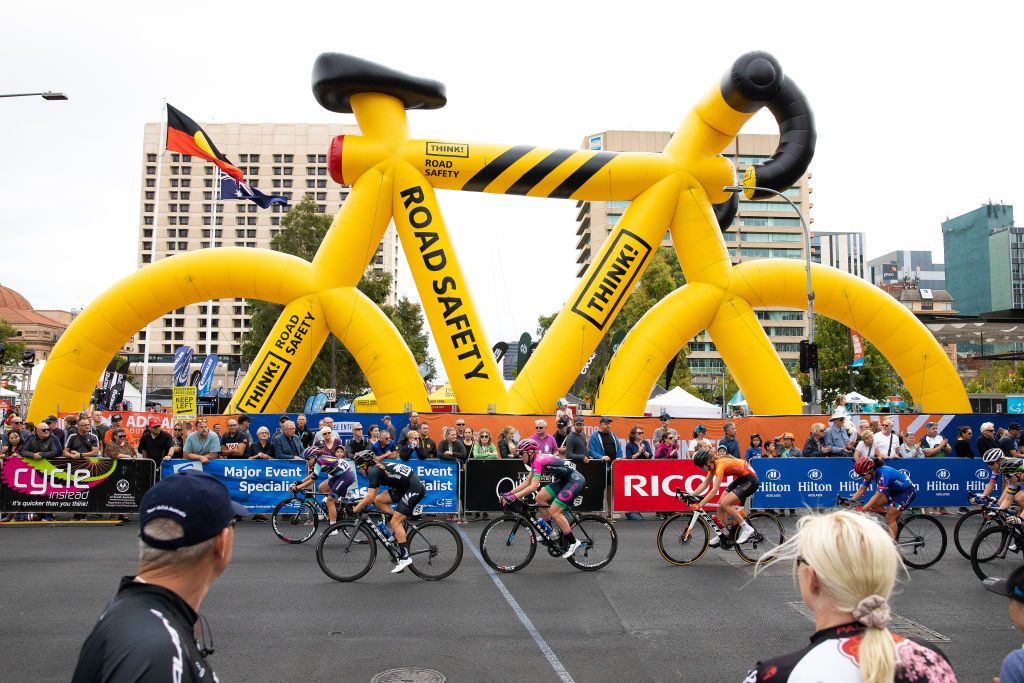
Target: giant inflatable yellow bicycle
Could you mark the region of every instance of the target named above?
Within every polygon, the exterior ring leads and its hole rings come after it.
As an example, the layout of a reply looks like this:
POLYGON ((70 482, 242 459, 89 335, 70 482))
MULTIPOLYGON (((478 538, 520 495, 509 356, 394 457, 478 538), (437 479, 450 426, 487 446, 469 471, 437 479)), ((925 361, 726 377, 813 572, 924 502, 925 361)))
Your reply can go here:
MULTIPOLYGON (((815 139, 813 118, 804 96, 771 55, 755 52, 742 56, 685 119, 662 154, 599 152, 409 138, 406 109, 436 109, 446 103, 444 86, 344 54, 321 54, 313 69, 313 94, 330 111, 354 114, 363 135, 336 137, 329 152, 332 179, 353 187, 312 263, 272 251, 231 248, 184 253, 145 267, 107 290, 74 321, 52 352, 34 396, 29 419, 37 420, 56 409, 84 406, 108 361, 134 333, 169 310, 215 298, 246 297, 284 304, 285 310, 240 385, 232 403, 242 412, 284 411, 330 332, 355 356, 382 410, 429 410, 427 395, 411 353, 390 321, 355 286, 393 218, 443 363, 461 409, 466 412, 545 413, 564 394, 611 325, 669 226, 687 283, 650 310, 624 339, 603 380, 595 408, 601 414, 641 414, 652 387, 669 360, 696 334, 707 329, 754 412, 800 413, 801 397, 756 318, 753 306, 802 307, 806 301, 805 270, 799 262, 769 258, 733 266, 718 225, 731 224, 737 198, 723 189, 735 182, 735 168, 721 153, 755 113, 766 106, 780 123, 780 146, 771 158, 745 172, 746 199, 762 199, 754 185, 782 191, 802 177, 812 157, 815 139), (435 197, 435 188, 590 201, 631 200, 629 206, 512 387, 506 392, 435 197)), ((887 357, 924 411, 971 412, 957 372, 933 337, 908 310, 877 288, 828 266, 813 266, 812 281, 818 312, 856 329, 887 357)))

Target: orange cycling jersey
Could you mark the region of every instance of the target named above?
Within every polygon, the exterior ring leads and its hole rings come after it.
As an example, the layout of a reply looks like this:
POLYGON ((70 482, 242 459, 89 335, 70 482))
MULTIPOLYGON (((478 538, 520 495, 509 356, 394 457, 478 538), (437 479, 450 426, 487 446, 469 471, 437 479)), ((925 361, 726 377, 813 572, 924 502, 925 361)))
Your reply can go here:
POLYGON ((752 471, 749 465, 746 461, 737 458, 729 457, 716 458, 714 473, 719 479, 723 479, 727 476, 732 475, 738 477, 750 474, 752 471))

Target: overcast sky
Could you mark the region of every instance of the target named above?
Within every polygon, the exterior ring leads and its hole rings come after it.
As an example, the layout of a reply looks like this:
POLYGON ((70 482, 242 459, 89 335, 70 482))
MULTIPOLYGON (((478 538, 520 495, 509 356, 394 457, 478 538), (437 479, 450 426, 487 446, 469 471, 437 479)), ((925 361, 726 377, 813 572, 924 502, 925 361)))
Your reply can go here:
MULTIPOLYGON (((1023 148, 1020 32, 1024 15, 1020 3, 843 3, 844 13, 831 11, 832 3, 786 3, 524 2, 510 4, 437 2, 159 3, 41 2, 8 4, 0 31, 0 93, 64 90, 67 103, 25 98, 0 100, 2 283, 24 294, 38 308, 80 308, 135 266, 140 197, 140 150, 145 122, 159 120, 163 97, 198 121, 354 122, 353 118, 321 110, 310 93, 310 66, 321 51, 345 52, 447 84, 448 105, 440 110, 410 113, 412 136, 577 149, 586 134, 607 129, 672 130, 741 53, 757 48, 772 52, 809 98, 817 120, 818 144, 812 168, 814 230, 863 230, 869 258, 896 249, 931 249, 941 261, 940 221, 990 200, 1016 204, 1024 211, 1018 170, 1023 148)), ((575 284, 575 202, 442 192, 439 198, 491 343, 535 329, 537 315, 559 310, 575 284)), ((775 132, 770 115, 752 120, 746 132, 775 132)), ((404 263, 398 291, 419 300, 404 263)))

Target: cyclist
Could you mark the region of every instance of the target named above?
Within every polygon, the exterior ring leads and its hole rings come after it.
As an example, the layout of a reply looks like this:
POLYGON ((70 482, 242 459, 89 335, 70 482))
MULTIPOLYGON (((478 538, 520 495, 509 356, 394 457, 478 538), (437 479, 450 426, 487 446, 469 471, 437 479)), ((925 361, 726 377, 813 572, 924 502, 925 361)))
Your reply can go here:
POLYGON ((304 479, 292 485, 290 489, 293 493, 307 487, 318 479, 322 472, 329 477, 318 486, 319 493, 327 494, 325 500, 328 510, 328 517, 331 524, 337 522, 337 513, 336 500, 347 498, 349 490, 356 480, 356 474, 353 465, 335 454, 337 452, 325 447, 311 447, 304 452, 311 470, 304 479))
POLYGON ((990 468, 992 474, 982 494, 982 498, 987 498, 992 492, 997 484, 1000 471, 999 466, 1005 455, 1001 448, 992 448, 982 453, 982 459, 990 468))
POLYGON ((904 510, 910 506, 916 496, 918 488, 907 475, 892 467, 882 465, 882 459, 867 457, 856 462, 853 469, 865 482, 852 498, 850 502, 858 502, 874 481, 877 491, 861 509, 866 510, 884 512, 891 537, 895 540, 897 532, 897 521, 904 510), (882 506, 888 504, 887 510, 882 506))
MULTIPOLYGON (((693 493, 698 496, 707 488, 707 494, 692 507, 699 510, 716 495, 725 477, 730 476, 735 477, 719 500, 719 510, 723 511, 737 523, 740 529, 737 543, 744 543, 755 531, 747 522, 742 513, 742 504, 758 489, 760 484, 756 474, 747 461, 730 456, 725 448, 719 447, 717 454, 713 454, 708 450, 698 450, 694 457, 694 464, 708 473, 705 479, 693 493)), ((722 531, 728 519, 719 519, 717 512, 713 518, 719 530, 718 534, 708 544, 712 547, 719 547, 723 537, 722 531)))
POLYGON ((1024 460, 1017 458, 1004 458, 999 462, 998 470, 1005 480, 1005 487, 999 499, 998 505, 1000 509, 1006 509, 1015 503, 1020 509, 1024 509, 1024 492, 1021 487, 1024 483, 1024 460))
POLYGON ((515 502, 540 489, 541 476, 548 475, 553 477, 553 481, 536 495, 536 499, 542 518, 548 525, 552 522, 557 525, 565 540, 567 547, 561 558, 570 558, 582 546, 582 542, 575 538, 568 522, 563 513, 572 507, 574 498, 581 494, 586 485, 585 477, 565 460, 552 453, 542 453, 540 444, 532 438, 526 438, 517 443, 516 452, 531 471, 531 476, 511 491, 501 495, 503 504, 515 502))
POLYGON ((394 534, 399 550, 399 561, 391 573, 400 573, 412 563, 407 546, 407 537, 403 521, 412 516, 415 508, 425 495, 426 489, 413 470, 408 465, 392 462, 377 462, 375 451, 365 450, 353 455, 355 466, 368 478, 367 491, 363 499, 354 507, 353 512, 357 514, 373 503, 380 511, 391 514, 389 524, 394 534), (388 490, 378 494, 378 490, 382 484, 388 486, 388 490))

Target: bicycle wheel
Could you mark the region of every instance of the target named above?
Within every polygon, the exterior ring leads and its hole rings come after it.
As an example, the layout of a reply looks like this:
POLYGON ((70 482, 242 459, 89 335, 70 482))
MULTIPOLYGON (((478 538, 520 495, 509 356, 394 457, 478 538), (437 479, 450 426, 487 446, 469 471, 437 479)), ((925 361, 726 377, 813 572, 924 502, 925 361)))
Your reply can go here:
POLYGON ((312 502, 302 497, 295 497, 281 501, 272 512, 272 527, 276 535, 283 541, 290 544, 299 544, 309 540, 315 533, 319 524, 318 507, 312 502))
POLYGON ((899 520, 896 541, 897 546, 905 564, 913 568, 921 569, 929 567, 941 559, 947 546, 947 540, 945 531, 941 523, 932 516, 923 514, 914 514, 899 520))
POLYGON ((357 580, 369 571, 375 560, 377 549, 375 539, 364 524, 357 526, 351 521, 341 521, 329 526, 319 538, 316 554, 318 563, 324 573, 334 580, 344 582, 357 580))
POLYGON ((657 540, 658 549, 664 559, 671 564, 678 566, 683 566, 691 564, 701 558, 708 549, 711 536, 711 530, 706 520, 697 512, 677 513, 670 516, 664 521, 659 530, 657 540))
POLYGON ((744 543, 735 545, 736 552, 744 561, 750 564, 754 563, 783 543, 785 539, 785 531, 782 523, 775 515, 767 512, 754 512, 747 517, 747 523, 754 528, 754 534, 744 543))
POLYGON ((974 540, 980 532, 998 523, 996 521, 985 516, 985 511, 978 509, 963 514, 958 520, 954 528, 954 544, 959 553, 966 559, 970 560, 970 550, 974 540))
POLYGON ((993 526, 981 532, 972 544, 971 553, 972 568, 979 579, 1008 577, 1020 564, 1022 560, 1022 553, 1021 548, 1024 543, 1024 539, 1019 532, 1005 526, 993 526))
POLYGON ((413 561, 409 568, 416 576, 428 580, 441 580, 454 572, 461 562, 463 555, 463 546, 461 538, 454 528, 442 521, 427 521, 414 524, 407 535, 407 546, 413 561))
POLYGON ((491 522, 482 531, 479 544, 480 551, 486 563, 498 572, 511 573, 520 570, 529 564, 536 553, 537 539, 532 528, 524 517, 517 515, 506 515, 491 522))
POLYGON ((575 518, 574 522, 571 526, 571 530, 577 539, 583 542, 582 547, 572 556, 568 558, 569 563, 579 569, 586 571, 596 571, 608 565, 614 557, 617 549, 617 533, 609 521, 598 515, 582 515, 575 518))

